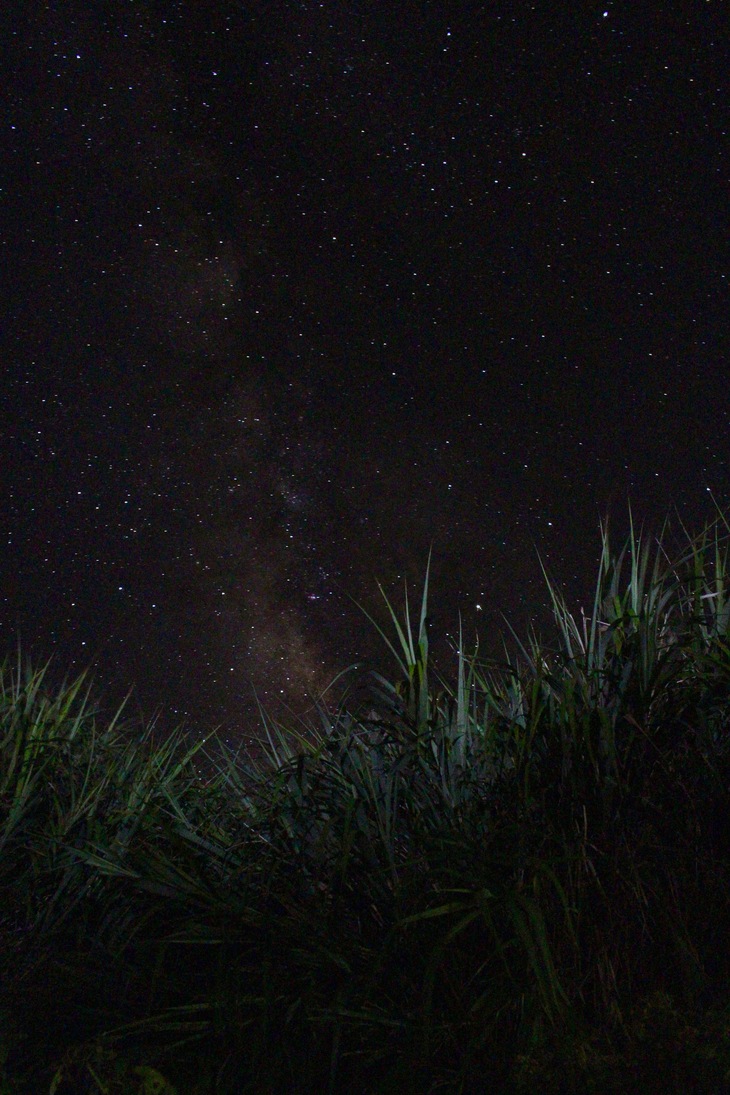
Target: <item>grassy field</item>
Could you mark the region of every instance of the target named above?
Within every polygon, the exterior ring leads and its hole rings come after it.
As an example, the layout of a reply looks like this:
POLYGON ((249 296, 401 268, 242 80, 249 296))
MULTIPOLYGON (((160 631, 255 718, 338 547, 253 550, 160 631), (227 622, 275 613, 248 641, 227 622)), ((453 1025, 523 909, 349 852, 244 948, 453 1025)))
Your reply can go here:
POLYGON ((487 663, 460 647, 455 681, 436 680, 429 669, 427 630, 428 570, 415 628, 386 602, 398 675, 394 682, 372 673, 367 703, 330 712, 321 704, 318 723, 299 734, 262 716, 262 751, 233 756, 215 738, 191 743, 182 730, 163 742, 147 727, 100 714, 84 677, 53 691, 46 683, 48 671, 10 658, 0 673, 0 1095, 264 1093, 638 1092, 730 1092, 730 663, 727 519, 719 519, 670 555, 663 532, 650 539, 634 531, 614 555, 607 530, 590 615, 574 614, 548 579, 556 626, 550 642, 510 634, 503 661, 487 663))

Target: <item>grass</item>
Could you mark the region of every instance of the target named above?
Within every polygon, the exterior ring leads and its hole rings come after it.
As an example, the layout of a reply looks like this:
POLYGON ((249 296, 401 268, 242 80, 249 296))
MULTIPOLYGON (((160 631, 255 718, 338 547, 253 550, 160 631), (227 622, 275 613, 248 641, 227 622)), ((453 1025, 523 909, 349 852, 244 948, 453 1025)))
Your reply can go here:
POLYGON ((346 1092, 721 1092, 730 1090, 730 590, 727 566, 727 519, 719 518, 670 558, 663 533, 651 542, 633 529, 618 556, 612 553, 606 527, 591 616, 575 615, 546 575, 556 623, 551 645, 530 636, 500 662, 482 660, 459 642, 457 679, 447 683, 430 672, 426 628, 429 570, 415 630, 407 601, 402 624, 387 598, 399 679, 372 674, 367 702, 333 712, 318 704, 318 722, 297 733, 262 716, 264 752, 234 755, 214 738, 191 743, 181 730, 160 743, 151 728, 102 715, 85 676, 54 691, 45 685, 48 670, 8 659, 0 671, 0 1095, 80 1092, 145 1094, 346 1092))

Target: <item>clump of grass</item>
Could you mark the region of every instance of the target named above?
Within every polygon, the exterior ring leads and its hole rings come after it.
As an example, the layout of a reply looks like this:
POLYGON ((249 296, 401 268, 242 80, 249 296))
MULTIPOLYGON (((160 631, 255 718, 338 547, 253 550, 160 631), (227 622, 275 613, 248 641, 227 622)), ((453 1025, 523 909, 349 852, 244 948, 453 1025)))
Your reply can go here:
POLYGON ((430 672, 426 626, 429 568, 414 632, 407 597, 403 624, 387 599, 400 678, 394 683, 372 673, 367 701, 331 712, 320 702, 317 722, 298 733, 263 716, 263 754, 236 756, 215 740, 190 744, 180 731, 163 744, 117 715, 104 725, 79 680, 53 696, 43 691, 44 671, 6 665, 0 674, 0 964, 0 1008, 14 1022, 5 1068, 20 1090, 119 1090, 143 1069, 182 1092, 413 1091, 645 1091, 648 1073, 668 1091, 717 1091, 730 1084, 730 802, 730 655, 726 520, 722 517, 670 559, 661 534, 653 543, 633 531, 616 557, 606 529, 591 615, 575 614, 546 575, 556 626, 552 646, 530 637, 500 663, 466 653, 460 630, 456 681, 448 682, 430 672))

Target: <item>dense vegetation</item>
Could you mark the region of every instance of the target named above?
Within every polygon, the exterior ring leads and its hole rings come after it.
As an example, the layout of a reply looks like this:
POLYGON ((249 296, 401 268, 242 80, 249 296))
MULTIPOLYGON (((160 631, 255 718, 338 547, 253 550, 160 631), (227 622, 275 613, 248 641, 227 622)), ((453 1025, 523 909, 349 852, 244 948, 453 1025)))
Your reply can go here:
POLYGON ((663 542, 632 533, 616 558, 606 530, 591 616, 575 617, 549 580, 556 627, 552 646, 531 638, 497 664, 459 650, 458 679, 450 685, 430 675, 426 627, 428 570, 416 635, 392 610, 401 678, 395 685, 373 673, 371 696, 357 709, 319 710, 320 724, 299 735, 264 718, 266 757, 232 756, 216 741, 190 743, 182 731, 159 743, 152 728, 101 717, 82 678, 55 691, 46 685, 47 670, 7 661, 0 677, 0 1093, 219 1093, 404 1092, 723 1092, 730 1088, 730 622, 725 517, 669 557, 663 542))

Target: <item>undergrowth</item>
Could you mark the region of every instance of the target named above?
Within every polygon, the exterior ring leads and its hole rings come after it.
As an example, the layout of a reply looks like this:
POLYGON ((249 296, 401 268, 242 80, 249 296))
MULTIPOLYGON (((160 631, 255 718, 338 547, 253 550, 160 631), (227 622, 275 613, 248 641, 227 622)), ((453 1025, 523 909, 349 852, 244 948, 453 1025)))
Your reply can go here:
POLYGON ((730 1090, 730 657, 726 519, 722 515, 671 559, 660 536, 650 543, 633 530, 618 556, 611 552, 607 527, 590 617, 574 614, 546 575, 556 623, 552 645, 531 637, 498 662, 465 651, 460 633, 456 681, 448 683, 430 672, 426 626, 429 568, 415 630, 406 598, 402 624, 387 598, 399 676, 394 683, 372 673, 366 704, 317 709, 318 722, 298 732, 262 716, 263 752, 235 754, 213 737, 193 742, 180 729, 160 744, 151 727, 100 714, 85 674, 54 692, 46 686, 47 670, 9 659, 0 672, 0 1093, 113 1093, 482 1092, 719 1092, 730 1090))

